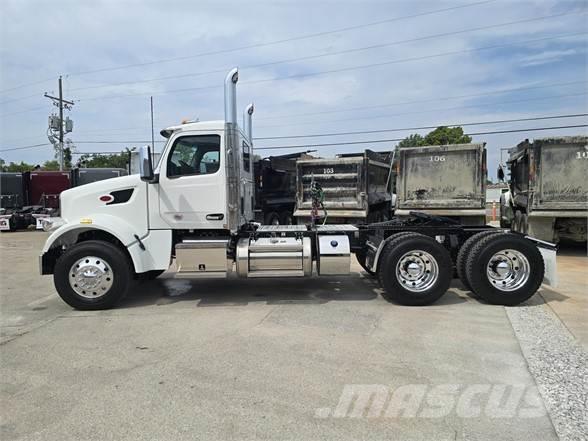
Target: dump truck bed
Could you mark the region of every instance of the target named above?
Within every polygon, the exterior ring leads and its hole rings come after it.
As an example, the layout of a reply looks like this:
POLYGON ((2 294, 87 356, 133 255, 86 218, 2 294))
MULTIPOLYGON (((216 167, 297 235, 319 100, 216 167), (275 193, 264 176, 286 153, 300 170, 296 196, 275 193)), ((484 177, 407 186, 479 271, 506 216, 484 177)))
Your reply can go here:
POLYGON ((398 203, 398 209, 415 210, 440 209, 445 210, 481 209, 485 208, 486 174, 486 156, 484 144, 461 144, 457 145, 430 146, 399 149, 399 168, 397 181, 398 203))
POLYGON ((388 157, 368 150, 363 155, 322 159, 299 160, 296 165, 297 181, 296 206, 295 217, 309 217, 312 206, 310 187, 313 180, 319 183, 324 193, 324 205, 330 218, 345 218, 364 219, 368 217, 370 207, 392 201, 391 197, 389 177, 390 173, 390 163, 388 157))
POLYGON ((73 186, 78 186, 111 178, 115 177, 124 176, 128 174, 127 170, 120 168, 80 168, 72 170, 72 176, 73 186))

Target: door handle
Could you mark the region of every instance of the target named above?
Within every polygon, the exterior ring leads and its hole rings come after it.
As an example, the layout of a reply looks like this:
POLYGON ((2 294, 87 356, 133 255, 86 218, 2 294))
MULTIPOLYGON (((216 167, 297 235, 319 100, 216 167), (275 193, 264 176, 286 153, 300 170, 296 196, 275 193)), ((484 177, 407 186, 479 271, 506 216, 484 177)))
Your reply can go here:
POLYGON ((173 216, 175 220, 179 220, 183 219, 183 215, 178 213, 174 214, 173 216))
POLYGON ((216 213, 214 214, 210 214, 206 215, 206 220, 223 220, 224 218, 224 214, 220 213, 216 213))

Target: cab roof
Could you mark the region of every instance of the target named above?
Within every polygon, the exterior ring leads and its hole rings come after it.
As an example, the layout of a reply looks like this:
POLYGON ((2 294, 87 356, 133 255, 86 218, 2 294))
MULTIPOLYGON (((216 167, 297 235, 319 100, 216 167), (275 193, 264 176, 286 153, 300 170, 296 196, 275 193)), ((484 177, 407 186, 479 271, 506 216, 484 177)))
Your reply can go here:
POLYGON ((169 138, 172 134, 177 132, 202 131, 219 131, 225 129, 225 120, 216 120, 214 121, 190 122, 174 126, 171 126, 160 131, 160 134, 166 138, 169 138))

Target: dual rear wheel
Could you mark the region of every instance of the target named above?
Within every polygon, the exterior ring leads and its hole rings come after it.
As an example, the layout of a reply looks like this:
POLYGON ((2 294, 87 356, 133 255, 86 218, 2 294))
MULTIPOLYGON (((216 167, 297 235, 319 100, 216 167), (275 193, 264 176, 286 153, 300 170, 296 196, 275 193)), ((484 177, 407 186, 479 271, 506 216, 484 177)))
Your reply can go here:
MULTIPOLYGON (((540 287, 544 274, 544 264, 541 254, 533 242, 519 235, 493 231, 485 231, 468 238, 459 251, 456 264, 458 274, 465 287, 489 303, 505 305, 516 305, 530 298, 540 287)), ((386 300, 408 306, 425 305, 435 302, 446 292, 450 285, 452 276, 452 262, 450 254, 444 246, 430 237, 417 233, 402 233, 388 240, 379 259, 377 273, 386 300)))

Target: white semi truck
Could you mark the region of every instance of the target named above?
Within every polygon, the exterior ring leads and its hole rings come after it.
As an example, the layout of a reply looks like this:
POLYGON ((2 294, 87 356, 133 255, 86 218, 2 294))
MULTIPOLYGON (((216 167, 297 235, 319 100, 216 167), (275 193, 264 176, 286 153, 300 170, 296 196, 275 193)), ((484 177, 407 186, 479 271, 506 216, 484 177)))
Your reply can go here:
POLYGON ((178 125, 160 131, 168 140, 158 163, 153 167, 148 146, 141 149, 140 174, 121 177, 73 188, 61 193, 61 218, 46 220, 45 229, 52 232, 40 255, 40 274, 53 274, 55 286, 62 299, 74 308, 85 310, 111 308, 127 293, 134 278, 157 277, 175 262, 174 277, 276 277, 343 276, 350 273, 352 253, 368 273, 377 276, 387 300, 407 305, 426 305, 440 298, 449 287, 455 265, 464 285, 491 303, 514 305, 526 300, 536 292, 547 274, 547 282, 554 280, 555 254, 552 247, 519 234, 484 226, 464 226, 448 219, 415 213, 411 217, 364 225, 261 225, 254 222, 254 192, 252 157, 252 104, 245 109, 243 129, 237 125, 236 88, 239 72, 234 68, 225 78, 225 120, 178 125))

